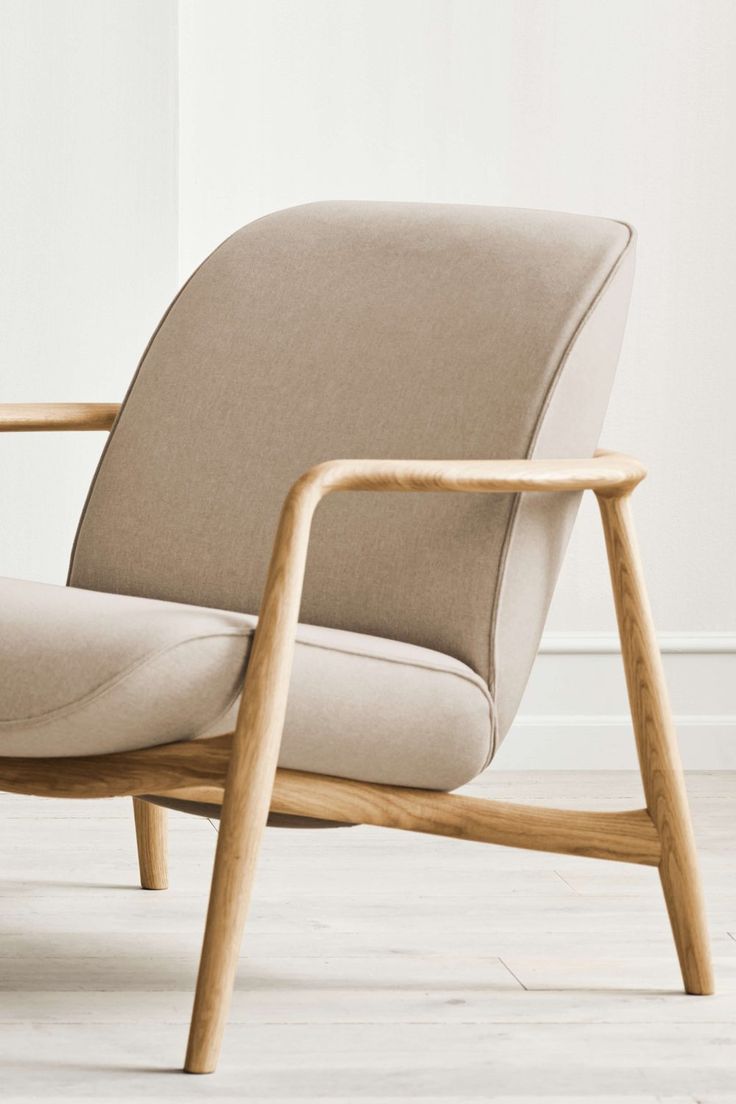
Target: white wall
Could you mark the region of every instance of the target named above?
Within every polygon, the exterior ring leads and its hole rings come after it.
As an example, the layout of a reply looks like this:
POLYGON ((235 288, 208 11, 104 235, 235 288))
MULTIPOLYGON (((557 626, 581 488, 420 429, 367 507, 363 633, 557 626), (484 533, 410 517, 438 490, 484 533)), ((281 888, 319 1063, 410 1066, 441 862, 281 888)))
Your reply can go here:
MULTIPOLYGON (((318 198, 384 198, 544 207, 629 218, 640 230, 639 269, 628 335, 603 441, 646 459, 652 476, 638 494, 636 509, 656 620, 667 637, 682 737, 690 763, 708 766, 723 764, 736 746, 736 589, 733 565, 736 531, 731 480, 735 468, 736 228, 736 4, 728 0, 311 0, 182 0, 180 54, 181 119, 180 250, 183 275, 231 230, 266 211, 318 198)), ((541 656, 515 733, 499 761, 511 767, 529 762, 633 765, 631 741, 623 735, 625 704, 619 659, 609 651, 614 624, 595 509, 590 502, 583 511, 549 620, 554 654, 541 656), (593 690, 577 707, 567 690, 582 684, 593 690)))
MULTIPOLYGON (((181 12, 181 259, 185 274, 229 231, 268 210, 321 197, 390 198, 546 207, 629 218, 640 230, 639 267, 629 334, 603 440, 646 458, 653 475, 638 504, 646 560, 666 556, 650 580, 660 626, 673 631, 736 629, 736 586, 729 586, 736 536, 736 511, 723 509, 736 456, 734 350, 736 346, 736 218, 732 217, 736 184, 736 5, 730 0, 595 0, 270 0, 183 0, 181 12)), ((554 630, 613 629, 596 538, 584 525, 549 621, 554 630)))
MULTIPOLYGON (((668 658, 686 751, 693 765, 725 765, 736 746, 736 587, 732 583, 736 524, 730 481, 736 455, 733 431, 736 221, 731 213, 736 186, 736 3, 723 0, 183 0, 0 0, 0 67, 4 165, 0 185, 3 400, 120 398, 149 332, 174 288, 177 251, 181 278, 233 228, 269 210, 318 198, 384 198, 546 207, 629 218, 640 230, 639 270, 628 336, 603 440, 645 458, 652 476, 638 494, 636 510, 657 623, 667 632, 668 658)), ((582 514, 550 618, 549 652, 541 657, 503 764, 623 763, 625 706, 617 656, 610 652, 613 623, 597 521, 590 503, 582 514), (580 685, 588 691, 580 702, 569 693, 580 685)), ((100 441, 77 437, 0 439, 1 572, 61 579, 78 508, 100 441)))
MULTIPOLYGON (((121 398, 151 330, 177 285, 177 11, 175 0, 0 0, 0 401, 113 401, 121 398)), ((0 435, 0 573, 63 582, 76 521, 105 435, 101 434, 0 435)))

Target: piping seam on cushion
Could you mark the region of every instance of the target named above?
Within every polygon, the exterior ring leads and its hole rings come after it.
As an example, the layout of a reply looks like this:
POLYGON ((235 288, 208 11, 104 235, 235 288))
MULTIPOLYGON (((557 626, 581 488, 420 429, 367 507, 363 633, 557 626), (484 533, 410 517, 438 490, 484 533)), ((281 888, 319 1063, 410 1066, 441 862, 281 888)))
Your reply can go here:
MULTIPOLYGON (((461 679, 480 691, 488 708, 489 717, 488 750, 480 771, 485 770, 492 760, 495 749, 495 704, 488 688, 479 675, 468 667, 468 673, 438 666, 411 661, 407 661, 327 645, 309 641, 300 640, 297 629, 296 646, 308 647, 361 659, 371 659, 391 664, 398 667, 410 667, 443 675, 450 675, 461 679)), ((197 734, 189 739, 200 739, 224 719, 240 697, 243 689, 242 684, 231 698, 228 704, 218 715, 200 728, 197 734)))
MULTIPOLYGON (((411 667, 441 674, 449 674, 469 682, 478 689, 489 702, 492 700, 488 687, 480 675, 468 668, 464 670, 456 670, 427 662, 423 663, 416 660, 402 660, 383 655, 376 655, 366 652, 299 639, 297 630, 296 643, 303 646, 355 657, 362 659, 370 659, 391 664, 400 667, 411 667)), ((448 656, 454 662, 460 664, 460 661, 448 656)))
POLYGON ((252 636, 252 630, 244 633, 233 632, 225 633, 214 633, 189 637, 146 654, 117 675, 77 698, 47 712, 18 718, 0 718, 0 729, 14 727, 28 727, 47 724, 96 700, 120 685, 136 672, 152 662, 182 646, 203 641, 216 639, 239 638, 246 639, 252 636))

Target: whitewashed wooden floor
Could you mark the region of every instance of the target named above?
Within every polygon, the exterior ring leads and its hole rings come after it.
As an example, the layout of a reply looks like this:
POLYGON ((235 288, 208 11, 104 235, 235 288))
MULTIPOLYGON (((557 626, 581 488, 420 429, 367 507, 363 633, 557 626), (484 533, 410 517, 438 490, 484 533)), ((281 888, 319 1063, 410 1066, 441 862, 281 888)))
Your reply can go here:
MULTIPOLYGON (((2 846, 0 889, 0 1100, 5 1104, 34 1101, 234 1101, 464 1104, 471 1101, 612 1101, 718 1104, 736 1101, 736 773, 691 774, 689 784, 705 875, 719 993, 711 999, 683 996, 656 873, 649 869, 521 852, 365 828, 331 831, 268 831, 220 1071, 212 1078, 180 1075, 215 838, 211 823, 171 813, 171 890, 156 894, 138 889, 130 802, 66 803, 0 795, 2 846)), ((489 774, 470 791, 569 807, 619 808, 642 803, 636 775, 625 773, 489 774)))

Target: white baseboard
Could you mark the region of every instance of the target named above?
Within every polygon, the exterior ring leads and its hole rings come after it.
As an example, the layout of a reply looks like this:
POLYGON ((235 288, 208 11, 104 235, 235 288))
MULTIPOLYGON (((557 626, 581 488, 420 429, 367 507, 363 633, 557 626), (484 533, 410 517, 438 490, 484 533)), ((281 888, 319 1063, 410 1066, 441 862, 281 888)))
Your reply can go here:
MULTIPOLYGON (((544 636, 537 661, 515 723, 494 760, 497 769, 635 769, 637 765, 617 636, 607 633, 551 633, 544 636)), ((663 633, 659 638, 685 768, 695 770, 736 769, 736 633, 663 633)))
MULTIPOLYGON (((620 654, 619 636, 614 632, 549 632, 544 634, 540 643, 539 654, 620 654)), ((659 648, 663 654, 711 654, 736 653, 736 633, 703 631, 687 633, 663 632, 658 634, 659 648)))

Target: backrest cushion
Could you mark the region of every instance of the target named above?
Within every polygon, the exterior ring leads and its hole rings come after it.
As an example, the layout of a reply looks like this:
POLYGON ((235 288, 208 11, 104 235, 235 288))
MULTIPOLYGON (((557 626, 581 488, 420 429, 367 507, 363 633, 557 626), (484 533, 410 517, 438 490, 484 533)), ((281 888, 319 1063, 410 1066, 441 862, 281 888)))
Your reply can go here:
MULTIPOLYGON (((280 506, 291 483, 309 466, 329 458, 514 458, 535 455, 590 455, 597 442, 623 330, 633 250, 631 229, 616 221, 546 212, 464 206, 337 202, 296 207, 261 219, 230 236, 197 270, 170 307, 144 355, 97 471, 77 534, 69 576, 70 585, 250 612, 258 610, 280 506)), ((331 496, 316 512, 301 621, 408 641, 458 657, 489 681, 506 728, 529 672, 578 497, 561 495, 524 509, 521 503, 541 496, 354 493, 331 496)))

